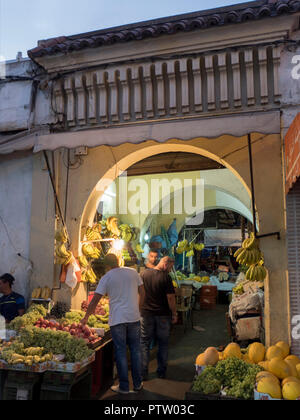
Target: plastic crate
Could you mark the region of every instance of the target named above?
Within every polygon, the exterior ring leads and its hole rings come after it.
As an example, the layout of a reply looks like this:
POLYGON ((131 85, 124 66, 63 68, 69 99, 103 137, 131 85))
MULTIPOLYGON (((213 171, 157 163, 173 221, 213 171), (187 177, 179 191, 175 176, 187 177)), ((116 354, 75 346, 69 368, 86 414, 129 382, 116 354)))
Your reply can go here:
POLYGON ((3 400, 39 400, 40 388, 43 374, 37 373, 17 371, 8 371, 3 390, 3 400))
POLYGON ((57 400, 90 400, 91 396, 91 392, 92 378, 91 369, 89 368, 81 373, 76 374, 48 372, 45 375, 44 380, 41 386, 40 395, 40 400, 46 401, 57 400))
POLYGON ((209 297, 207 296, 217 297, 218 293, 218 289, 217 286, 212 286, 206 285, 208 286, 202 286, 202 288, 200 290, 200 297, 209 297))
POLYGON ((3 400, 3 391, 6 377, 7 373, 5 370, 0 370, 0 401, 3 400))
POLYGON ((216 306, 216 296, 208 296, 206 297, 201 297, 200 300, 200 309, 214 309, 216 306))

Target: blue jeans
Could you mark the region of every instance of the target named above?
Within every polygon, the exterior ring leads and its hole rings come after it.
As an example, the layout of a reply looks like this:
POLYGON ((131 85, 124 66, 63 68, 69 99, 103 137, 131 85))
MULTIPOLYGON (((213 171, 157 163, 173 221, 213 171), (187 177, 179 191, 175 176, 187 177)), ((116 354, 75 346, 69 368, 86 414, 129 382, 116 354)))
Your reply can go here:
POLYGON ((142 381, 141 368, 141 352, 140 339, 141 333, 140 322, 135 323, 127 323, 121 324, 111 327, 111 332, 114 345, 116 364, 120 383, 119 385, 121 390, 125 391, 129 391, 128 369, 127 350, 127 344, 129 348, 131 359, 131 367, 133 383, 134 388, 138 389, 141 385, 142 381))
POLYGON ((169 340, 171 328, 171 316, 157 316, 147 315, 142 318, 141 327, 141 336, 142 358, 142 372, 143 376, 148 375, 148 369, 150 358, 150 354, 151 344, 156 337, 158 347, 157 360, 158 364, 157 373, 160 375, 164 375, 166 374, 168 359, 168 352, 169 340))

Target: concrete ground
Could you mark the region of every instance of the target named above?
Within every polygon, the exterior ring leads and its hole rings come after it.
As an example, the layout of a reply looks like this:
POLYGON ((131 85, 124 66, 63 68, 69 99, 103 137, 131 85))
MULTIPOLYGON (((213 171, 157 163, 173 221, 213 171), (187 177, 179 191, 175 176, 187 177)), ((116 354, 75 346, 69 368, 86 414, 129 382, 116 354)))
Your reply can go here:
POLYGON ((228 305, 219 305, 213 310, 209 310, 193 311, 194 326, 193 330, 190 322, 185 333, 182 325, 174 326, 171 335, 169 353, 169 364, 167 378, 163 380, 156 377, 156 348, 151 351, 151 360, 149 368, 149 381, 144 383, 144 389, 138 394, 118 395, 109 390, 101 399, 108 400, 185 400, 185 394, 191 386, 195 373, 195 360, 198 354, 202 352, 208 347, 212 346, 214 347, 225 346, 231 341, 227 331, 225 314, 228 310, 228 305))

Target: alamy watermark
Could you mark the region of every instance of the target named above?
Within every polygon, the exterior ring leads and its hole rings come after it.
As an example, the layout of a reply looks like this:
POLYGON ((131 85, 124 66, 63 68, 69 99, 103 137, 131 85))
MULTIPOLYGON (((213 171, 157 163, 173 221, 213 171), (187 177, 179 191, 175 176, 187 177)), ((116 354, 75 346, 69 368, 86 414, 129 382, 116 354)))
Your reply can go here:
MULTIPOLYGON (((114 212, 123 215, 136 215, 140 214, 149 215, 147 214, 158 215, 160 214, 167 215, 173 214, 178 215, 185 215, 190 218, 196 214, 203 216, 199 223, 203 223, 204 211, 204 180, 200 178, 172 178, 171 180, 167 178, 152 178, 148 181, 139 177, 128 177, 125 171, 118 179, 118 185, 116 198, 112 204, 114 212)), ((108 188, 113 182, 111 179, 105 179, 98 185, 97 190, 105 194, 108 188)))
POLYGON ((300 55, 295 55, 292 57, 291 64, 293 64, 294 65, 291 72, 291 75, 294 80, 299 80, 300 78, 300 55))
POLYGON ((300 315, 297 315, 292 318, 292 338, 295 340, 300 340, 300 315))
POLYGON ((5 79, 6 75, 6 61, 4 56, 0 55, 0 80, 3 79, 5 79))
POLYGON ((0 339, 5 340, 6 338, 6 324, 5 319, 4 317, 0 315, 0 339))

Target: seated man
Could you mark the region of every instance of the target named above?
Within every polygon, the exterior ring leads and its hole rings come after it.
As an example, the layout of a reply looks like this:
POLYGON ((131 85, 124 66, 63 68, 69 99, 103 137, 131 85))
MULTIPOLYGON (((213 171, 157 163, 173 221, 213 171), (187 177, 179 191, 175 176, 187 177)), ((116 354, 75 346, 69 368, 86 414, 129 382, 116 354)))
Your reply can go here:
POLYGON ((4 317, 7 323, 11 322, 15 317, 22 316, 25 312, 25 301, 24 297, 12 291, 12 286, 15 280, 14 277, 9 274, 5 274, 0 277, 0 292, 3 296, 0 299, 0 315, 4 317))

